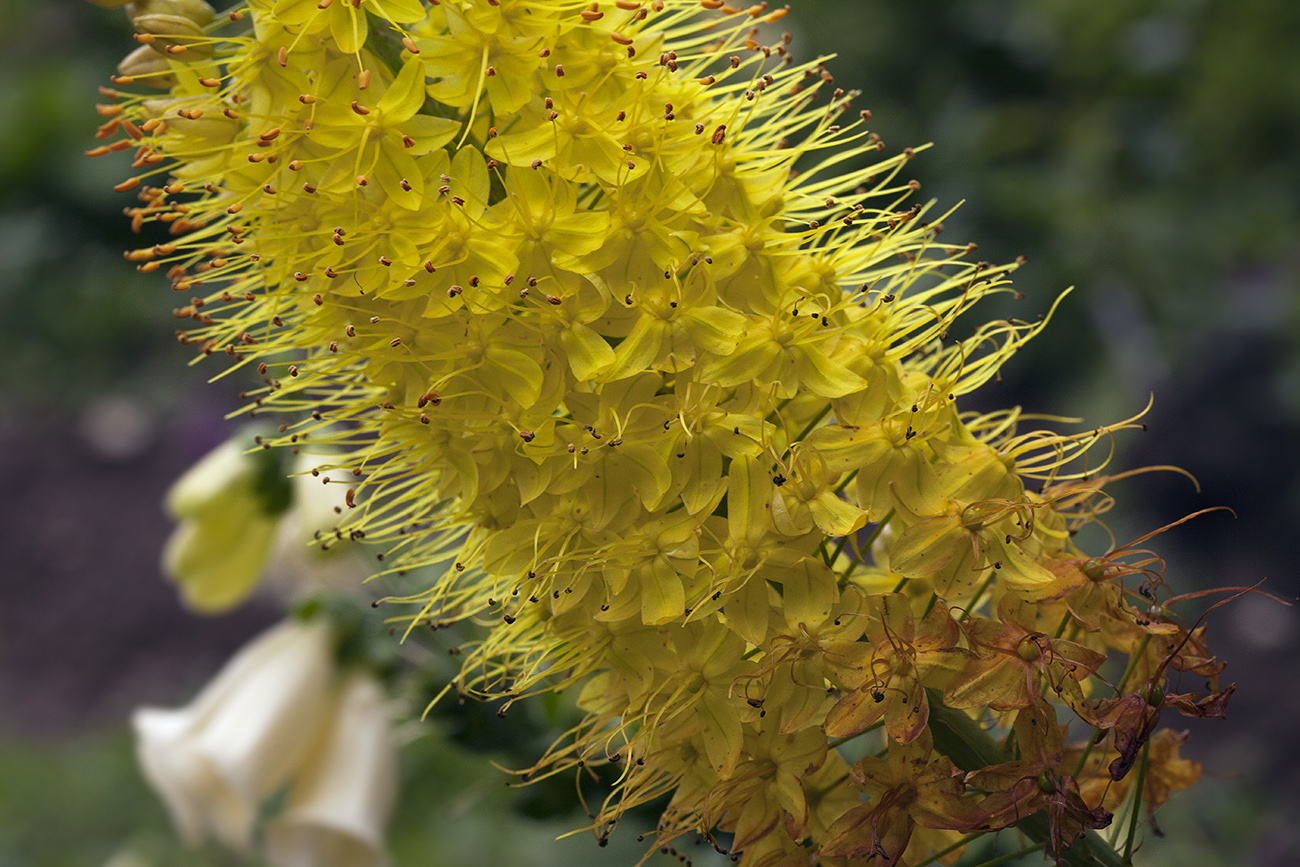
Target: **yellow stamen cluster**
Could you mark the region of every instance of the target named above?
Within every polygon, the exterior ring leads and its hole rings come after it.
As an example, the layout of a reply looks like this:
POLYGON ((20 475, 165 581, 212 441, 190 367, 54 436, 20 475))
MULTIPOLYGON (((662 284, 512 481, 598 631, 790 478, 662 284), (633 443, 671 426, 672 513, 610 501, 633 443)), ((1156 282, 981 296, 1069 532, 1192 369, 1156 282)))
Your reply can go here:
POLYGON ((472 618, 489 626, 453 686, 462 694, 507 700, 574 685, 587 716, 529 775, 613 762, 622 772, 591 826, 603 839, 625 809, 671 793, 658 842, 699 831, 753 866, 877 856, 883 865, 919 861, 977 831, 1006 827, 1047 809, 1052 831, 1034 838, 1059 852, 1106 811, 1079 798, 1075 776, 1098 763, 1067 767, 1055 707, 1064 704, 1100 728, 1149 728, 1114 747, 1130 769, 1162 703, 1120 708, 1092 698, 1105 651, 1133 655, 1118 695, 1162 681, 1165 669, 1208 671, 1187 629, 1126 603, 1121 579, 1154 574, 1123 551, 1088 559, 1069 537, 1107 503, 1079 459, 1114 427, 1077 435, 1017 431, 1018 414, 961 415, 954 400, 985 382, 1043 324, 999 320, 958 340, 949 329, 981 297, 1009 290, 1006 267, 967 261, 975 245, 940 243, 941 226, 905 175, 913 150, 891 154, 819 61, 796 63, 770 27, 783 13, 729 8, 718 0, 442 0, 250 0, 226 17, 168 37, 146 29, 136 38, 155 54, 128 61, 115 84, 162 87, 163 96, 106 91, 103 152, 135 148, 133 225, 163 224, 173 239, 127 253, 144 272, 160 269, 188 296, 180 341, 264 377, 246 411, 287 413, 277 445, 328 442, 336 449, 315 473, 349 489, 339 531, 379 545, 385 570, 437 567, 434 586, 391 602, 411 628, 472 618), (1005 761, 966 768, 951 747, 954 708, 985 715, 1016 732, 1005 761), (878 757, 853 751, 877 737, 878 757))

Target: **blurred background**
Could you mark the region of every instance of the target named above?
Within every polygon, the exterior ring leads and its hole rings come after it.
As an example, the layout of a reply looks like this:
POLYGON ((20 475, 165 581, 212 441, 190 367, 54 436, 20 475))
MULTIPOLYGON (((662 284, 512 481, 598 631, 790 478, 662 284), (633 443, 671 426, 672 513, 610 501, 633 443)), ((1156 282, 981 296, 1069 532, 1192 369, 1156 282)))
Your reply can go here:
MULTIPOLYGON (((1029 259, 1016 278, 1026 300, 988 305, 980 315, 1032 319, 1072 285, 1051 326, 968 405, 1080 416, 1090 426, 1134 415, 1155 394, 1147 431, 1119 438, 1116 468, 1175 463, 1198 477, 1200 489, 1173 473, 1122 482, 1110 524, 1123 542, 1208 506, 1230 506, 1162 534, 1156 545, 1178 590, 1257 583, 1287 599, 1300 592, 1300 96, 1300 5, 1291 0, 791 0, 795 55, 839 54, 830 66, 840 87, 857 88, 889 150, 935 142, 910 168, 941 208, 966 202, 946 224, 945 240, 977 241, 984 260, 1029 259)), ((165 813, 136 773, 126 719, 137 704, 182 704, 240 644, 280 616, 270 605, 207 621, 183 613, 158 571, 158 552, 170 529, 159 502, 171 480, 230 433, 237 383, 208 384, 170 334, 171 294, 160 276, 140 276, 120 253, 133 243, 121 210, 132 202, 110 187, 127 175, 124 161, 84 159, 94 140, 96 90, 132 46, 124 15, 75 0, 2 0, 0 15, 0 480, 0 865, 239 865, 215 849, 191 853, 175 843, 165 813)), ((1165 839, 1149 836, 1138 858, 1146 864, 1289 865, 1300 863, 1300 614, 1256 595, 1212 613, 1209 638, 1238 689, 1226 720, 1199 724, 1185 753, 1205 762, 1206 780, 1158 813, 1165 839)), ((491 751, 486 722, 460 713, 434 720, 405 747, 403 796, 392 843, 398 865, 634 863, 642 848, 626 833, 601 850, 584 834, 555 847, 549 840, 575 825, 573 793, 508 790, 484 757, 519 766, 557 721, 541 707, 516 724, 517 756, 491 751)))

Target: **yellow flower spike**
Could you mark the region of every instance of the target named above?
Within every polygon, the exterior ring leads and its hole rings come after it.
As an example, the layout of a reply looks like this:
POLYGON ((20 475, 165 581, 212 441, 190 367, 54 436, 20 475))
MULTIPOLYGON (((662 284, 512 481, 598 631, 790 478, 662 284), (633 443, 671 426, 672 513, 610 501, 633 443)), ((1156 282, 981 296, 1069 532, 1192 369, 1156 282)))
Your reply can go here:
MULTIPOLYGON (((618 760, 618 780, 590 826, 603 839, 627 809, 666 797, 658 841, 726 831, 741 865, 791 865, 811 855, 924 859, 987 821, 1006 822, 1018 781, 982 798, 956 787, 944 696, 1001 725, 1001 708, 1072 706, 1099 689, 1092 653, 1139 654, 1128 680, 1155 679, 1166 665, 1149 636, 1179 628, 1124 604, 1123 589, 1156 573, 1159 561, 1138 550, 1089 557, 1070 537, 1109 506, 1090 448, 1137 419, 1080 434, 1018 429, 1031 419, 1018 411, 964 416, 955 404, 1046 324, 998 320, 957 341, 948 332, 984 296, 1011 291, 1006 267, 968 261, 975 245, 939 243, 945 213, 923 200, 907 169, 918 150, 889 151, 819 59, 793 63, 787 43, 751 29, 784 14, 708 0, 445 2, 427 7, 415 0, 251 0, 160 66, 135 58, 119 78, 170 87, 162 98, 113 93, 94 153, 135 149, 133 229, 156 221, 173 239, 127 253, 142 271, 161 270, 192 302, 176 310, 182 343, 262 377, 245 395, 248 414, 286 416, 275 445, 334 444, 316 468, 321 482, 346 489, 339 532, 365 535, 396 582, 416 566, 433 569, 429 586, 406 586, 386 602, 407 630, 472 618, 486 627, 449 690, 508 703, 552 689, 579 687, 585 717, 528 772, 530 779, 618 760), (888 737, 890 758, 848 766, 827 737, 888 737)), ((1070 833, 1050 823, 1034 839, 1056 848, 1070 833)))

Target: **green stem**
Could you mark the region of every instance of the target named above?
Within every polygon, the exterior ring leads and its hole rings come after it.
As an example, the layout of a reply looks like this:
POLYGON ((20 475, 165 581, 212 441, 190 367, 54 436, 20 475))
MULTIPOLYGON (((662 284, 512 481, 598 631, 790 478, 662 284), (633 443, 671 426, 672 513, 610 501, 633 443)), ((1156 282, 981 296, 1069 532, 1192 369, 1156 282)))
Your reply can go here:
POLYGON ((882 519, 878 522, 869 536, 861 547, 862 551, 869 548, 879 536, 887 524, 895 514, 895 509, 891 508, 882 519))
POLYGON ((838 559, 851 538, 851 535, 846 535, 842 537, 841 536, 832 555, 832 562, 838 559))
MULTIPOLYGON (((868 550, 881 533, 884 527, 895 514, 895 510, 891 508, 887 514, 878 522, 865 542, 857 548, 858 552, 868 550)), ((856 555, 853 560, 840 578, 841 581, 846 581, 856 568, 862 564, 862 558, 856 555)), ((898 592, 904 584, 900 583, 894 592, 898 592)), ((903 583, 905 583, 907 579, 903 579, 903 583)))
POLYGON ((958 618, 958 622, 965 622, 977 606, 981 598, 993 581, 997 571, 991 569, 988 576, 979 587, 969 603, 958 618))
POLYGON ((1148 739, 1143 746, 1143 750, 1134 792, 1129 825, 1123 856, 1123 864, 1132 865, 1132 853, 1139 816, 1141 811, 1143 787, 1148 767, 1150 740, 1148 739))
POLYGON ((1081 754, 1079 761, 1072 775, 1077 779, 1085 766, 1087 760, 1095 746, 1098 744, 1104 735, 1103 730, 1097 730, 1089 741, 1086 747, 1081 754))
POLYGON ((1009 853, 981 863, 974 867, 996 867, 1026 855, 1034 853, 1042 848, 1040 844, 1036 843, 1019 850, 1009 853))
POLYGON ((795 442, 802 441, 831 410, 831 406, 829 401, 824 408, 811 420, 807 424, 803 430, 795 437, 795 442))
POLYGON ((1125 671, 1123 675, 1116 685, 1116 695, 1120 696, 1124 694, 1124 688, 1129 678, 1134 672, 1150 641, 1151 636, 1148 634, 1143 636, 1136 651, 1131 655, 1125 671))
POLYGON ((868 726, 857 733, 834 739, 828 742, 828 749, 835 749, 865 734, 876 730, 880 728, 885 724, 883 719, 868 726))
POLYGON ((983 836, 989 832, 976 832, 967 835, 945 848, 931 855, 923 861, 916 864, 915 867, 926 867, 936 861, 983 836))

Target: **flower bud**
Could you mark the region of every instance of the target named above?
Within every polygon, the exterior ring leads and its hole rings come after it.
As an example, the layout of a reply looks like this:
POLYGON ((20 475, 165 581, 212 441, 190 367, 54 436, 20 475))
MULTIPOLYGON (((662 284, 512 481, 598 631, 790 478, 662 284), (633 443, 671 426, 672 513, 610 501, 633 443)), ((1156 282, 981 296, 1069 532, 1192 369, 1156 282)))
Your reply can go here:
POLYGON ((248 850, 260 804, 296 771, 311 743, 310 733, 328 703, 333 661, 333 634, 324 622, 289 621, 272 628, 241 650, 187 707, 175 710, 140 708, 133 715, 138 757, 146 778, 161 795, 181 836, 193 845, 213 836, 233 849, 248 850))
POLYGON ((200 28, 212 22, 216 15, 215 10, 203 0, 136 0, 127 4, 127 13, 134 23, 140 17, 154 15, 172 16, 188 19, 200 28))
MULTIPOLYGON (((162 570, 178 584, 185 605, 202 613, 218 613, 239 604, 255 590, 264 569, 279 515, 287 505, 287 495, 280 501, 280 490, 274 486, 276 468, 262 465, 275 458, 244 454, 231 440, 209 453, 178 480, 166 496, 166 509, 182 522, 164 546, 162 570)), ((279 481, 288 486, 281 473, 279 481)))
POLYGON ((176 83, 177 79, 166 56, 148 45, 142 45, 126 56, 116 67, 119 75, 132 77, 140 84, 167 90, 176 83))
POLYGON ((157 53, 173 54, 166 49, 178 46, 194 53, 206 56, 211 53, 211 44, 203 40, 203 29, 190 19, 181 16, 160 14, 150 14, 137 17, 132 21, 138 33, 147 34, 158 38, 149 43, 149 47, 157 53))
POLYGON ((196 112, 190 116, 184 116, 177 113, 182 109, 190 110, 201 107, 201 100, 189 98, 179 99, 152 99, 144 100, 143 107, 148 115, 163 120, 171 130, 187 135, 208 140, 211 145, 218 146, 230 142, 239 131, 239 123, 220 113, 206 111, 199 116, 196 112))
POLYGON ((303 768, 290 793, 285 812, 267 827, 267 858, 274 867, 376 867, 384 863, 384 829, 396 798, 398 778, 397 757, 391 729, 391 715, 381 686, 371 675, 355 672, 341 684, 325 725, 305 758, 303 768))

